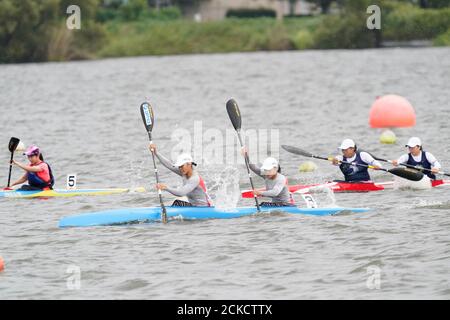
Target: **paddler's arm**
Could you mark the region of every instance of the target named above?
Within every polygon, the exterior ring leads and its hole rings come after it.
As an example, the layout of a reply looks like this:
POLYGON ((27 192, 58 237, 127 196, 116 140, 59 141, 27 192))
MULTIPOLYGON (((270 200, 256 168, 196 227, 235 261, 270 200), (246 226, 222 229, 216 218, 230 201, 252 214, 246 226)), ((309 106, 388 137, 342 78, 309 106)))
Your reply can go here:
POLYGON ((395 166, 398 166, 400 164, 406 164, 408 162, 408 158, 409 158, 408 154, 405 154, 403 155, 399 158, 397 160, 393 160, 391 163, 395 166))
POLYGON ((44 169, 40 166, 31 166, 25 165, 21 163, 14 160, 13 159, 12 163, 17 166, 28 172, 34 172, 34 173, 43 171, 44 169))
POLYGON ((153 150, 155 155, 159 160, 163 166, 164 166, 173 172, 181 176, 182 175, 180 169, 174 166, 173 165, 171 161, 162 155, 157 152, 157 149, 155 144, 153 144, 149 146, 150 153, 153 148, 153 150))
POLYGON ((10 187, 12 187, 16 185, 25 183, 28 179, 27 174, 24 174, 22 177, 10 185, 10 187))
POLYGON ((249 167, 251 170, 252 171, 256 174, 261 177, 264 177, 261 172, 260 168, 255 165, 251 163, 249 163, 249 167))
POLYGON ((360 155, 362 160, 366 163, 371 166, 376 170, 382 168, 382 167, 381 163, 373 158, 373 156, 366 152, 361 152, 360 155))
POLYGON ((255 165, 251 163, 250 164, 250 160, 248 156, 248 152, 247 147, 243 146, 241 150, 241 154, 245 157, 246 155, 249 162, 249 166, 250 170, 254 172, 256 174, 261 177, 263 177, 262 173, 261 172, 260 168, 259 168, 255 165))
POLYGON ((434 155, 428 152, 426 152, 426 157, 427 159, 430 163, 432 167, 431 170, 434 173, 438 173, 441 168, 441 166, 440 164, 434 156, 434 155))
POLYGON ((277 181, 276 185, 271 189, 269 190, 260 192, 260 195, 264 197, 275 197, 279 195, 285 186, 285 183, 282 181, 277 181))
POLYGON ((339 155, 331 159, 332 164, 337 166, 341 164, 339 163, 344 160, 343 159, 342 156, 339 155))
POLYGON ((194 190, 200 183, 200 178, 197 174, 188 179, 184 185, 178 188, 173 188, 168 186, 164 189, 173 195, 178 196, 178 197, 185 196, 194 190))

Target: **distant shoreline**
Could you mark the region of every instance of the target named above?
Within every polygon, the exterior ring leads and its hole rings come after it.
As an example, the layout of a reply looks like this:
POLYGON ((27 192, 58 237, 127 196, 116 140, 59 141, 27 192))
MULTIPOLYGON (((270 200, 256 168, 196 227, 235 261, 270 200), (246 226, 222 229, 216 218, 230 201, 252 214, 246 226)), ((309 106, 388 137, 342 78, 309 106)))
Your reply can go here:
POLYGON ((242 52, 306 50, 323 49, 358 49, 373 48, 450 46, 450 8, 438 9, 422 9, 409 5, 392 2, 387 14, 383 16, 380 30, 369 30, 366 24, 367 17, 365 11, 350 11, 345 9, 339 14, 334 14, 299 17, 286 17, 281 20, 270 18, 228 18, 223 20, 199 22, 184 19, 171 12, 175 16, 165 15, 161 11, 160 15, 141 17, 129 21, 119 18, 100 21, 94 19, 83 21, 80 30, 69 30, 66 25, 66 21, 59 17, 50 22, 38 32, 21 30, 14 39, 14 32, 6 45, 0 48, 0 63, 47 62, 89 60, 116 57, 145 56, 156 56, 242 52))

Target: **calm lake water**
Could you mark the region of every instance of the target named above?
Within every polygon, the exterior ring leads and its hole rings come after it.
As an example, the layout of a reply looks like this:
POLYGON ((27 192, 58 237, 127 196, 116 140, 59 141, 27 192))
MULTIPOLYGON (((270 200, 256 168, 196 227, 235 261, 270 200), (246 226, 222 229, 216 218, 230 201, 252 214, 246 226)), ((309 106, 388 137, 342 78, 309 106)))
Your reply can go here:
MULTIPOLYGON (((305 160, 277 148, 281 144, 294 145, 323 156, 334 154, 342 138, 354 138, 361 147, 381 157, 395 158, 405 152, 404 144, 411 135, 421 136, 426 148, 438 158, 446 170, 450 171, 449 121, 450 107, 450 48, 403 49, 284 52, 128 58, 81 62, 8 65, 0 65, 0 145, 4 146, 0 154, 0 185, 6 185, 9 159, 7 145, 11 136, 19 137, 27 144, 38 144, 55 172, 58 188, 65 188, 66 174, 77 173, 79 188, 126 187, 146 186, 151 192, 95 197, 81 197, 40 200, 0 199, 0 256, 4 257, 6 268, 0 275, 0 299, 392 299, 450 299, 450 188, 419 191, 403 190, 364 194, 336 194, 334 198, 326 192, 315 195, 318 204, 373 208, 369 213, 316 217, 283 214, 226 220, 160 223, 107 227, 58 229, 58 221, 62 216, 107 209, 158 205, 151 159, 147 149, 148 139, 139 114, 139 106, 145 99, 153 104, 156 120, 153 139, 168 157, 191 139, 196 149, 194 156, 218 206, 236 206, 238 189, 249 188, 244 165, 223 160, 239 148, 227 136, 235 137, 225 110, 225 102, 232 96, 240 104, 244 130, 252 129, 259 135, 259 161, 266 156, 264 146, 269 144, 292 183, 320 182, 342 178, 337 168, 319 160, 315 161, 319 168, 315 173, 300 173, 297 166, 305 160), (412 103, 417 113, 417 125, 413 128, 396 129, 398 144, 382 146, 378 141, 381 131, 368 128, 369 109, 376 97, 390 93, 402 95, 412 103), (73 286, 78 269, 80 273, 80 287, 73 286)), ((161 179, 172 186, 180 183, 177 177, 160 167, 161 179)), ((391 180, 391 176, 378 172, 372 176, 376 181, 391 180)), ((13 180, 21 176, 21 169, 13 168, 13 180)), ((240 199, 238 205, 252 205, 251 199, 240 199)), ((174 198, 164 193, 165 202, 169 204, 174 198)), ((256 186, 263 186, 261 179, 255 178, 256 186)), ((19 153, 15 159, 26 161, 19 153)))

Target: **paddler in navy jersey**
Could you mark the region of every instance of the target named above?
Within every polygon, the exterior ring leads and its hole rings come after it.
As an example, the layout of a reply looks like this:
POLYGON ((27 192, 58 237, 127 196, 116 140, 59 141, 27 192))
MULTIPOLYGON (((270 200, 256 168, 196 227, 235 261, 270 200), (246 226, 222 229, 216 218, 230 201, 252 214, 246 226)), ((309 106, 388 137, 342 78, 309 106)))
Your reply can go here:
POLYGON ((14 160, 11 163, 21 168, 26 172, 20 179, 10 185, 12 186, 28 182, 28 185, 23 185, 17 190, 48 190, 53 188, 54 182, 54 178, 50 166, 45 162, 41 153, 37 146, 29 146, 24 154, 27 156, 30 163, 29 165, 23 164, 14 160))
POLYGON ((370 174, 369 176, 368 168, 363 166, 373 166, 373 169, 378 169, 383 166, 368 153, 363 151, 359 151, 354 141, 350 139, 345 139, 341 144, 341 145, 338 149, 342 151, 342 155, 339 155, 332 160, 333 164, 338 165, 345 177, 345 182, 360 182, 371 181, 370 174), (342 161, 347 162, 352 164, 341 163, 342 161))
POLYGON ((149 147, 150 152, 153 149, 155 155, 164 166, 173 172, 182 177, 183 186, 176 188, 170 187, 164 184, 160 183, 156 185, 157 189, 164 190, 175 196, 180 197, 186 196, 189 201, 175 200, 172 206, 211 206, 212 203, 207 191, 205 182, 194 169, 193 167, 197 165, 189 154, 183 154, 179 155, 175 164, 162 155, 158 153, 155 144, 151 144, 149 147))
POLYGON ((441 168, 440 164, 434 156, 434 155, 430 153, 423 150, 421 139, 417 137, 411 137, 405 147, 409 148, 409 153, 402 155, 399 159, 392 161, 392 164, 396 166, 400 164, 406 164, 408 165, 431 170, 432 171, 425 170, 422 172, 426 175, 431 179, 435 180, 436 178, 435 174, 438 173, 441 168))
MULTIPOLYGON (((281 169, 277 160, 273 156, 265 159, 261 167, 259 167, 249 162, 250 169, 256 174, 264 179, 266 190, 264 191, 259 191, 255 190, 254 193, 258 196, 271 198, 271 202, 262 202, 260 206, 272 206, 276 207, 281 206, 293 206, 294 202, 288 188, 288 179, 281 173, 281 169)), ((243 154, 248 153, 247 149, 245 147, 241 150, 243 154)))

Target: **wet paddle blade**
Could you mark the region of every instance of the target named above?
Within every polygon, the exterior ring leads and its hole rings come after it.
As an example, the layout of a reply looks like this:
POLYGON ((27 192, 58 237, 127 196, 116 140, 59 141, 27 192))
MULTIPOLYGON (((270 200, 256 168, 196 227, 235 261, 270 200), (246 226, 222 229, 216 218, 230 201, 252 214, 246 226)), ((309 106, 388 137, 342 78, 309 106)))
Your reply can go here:
POLYGON ((307 157, 314 157, 314 155, 299 148, 291 146, 286 145, 282 145, 282 148, 291 153, 307 157))
POLYGON ((394 168, 387 171, 392 174, 408 180, 415 181, 419 181, 423 179, 424 175, 423 173, 413 169, 405 168, 394 168))
POLYGON ((8 148, 11 153, 13 153, 16 149, 20 141, 20 139, 13 137, 12 136, 9 142, 8 148))
POLYGON ((232 124, 236 131, 239 131, 241 128, 241 114, 238 106, 235 100, 234 99, 230 99, 226 104, 226 106, 227 112, 232 123, 232 124))
POLYGON ((151 105, 147 102, 145 102, 141 104, 140 109, 142 119, 144 123, 145 129, 146 127, 147 132, 152 132, 153 127, 154 123, 154 116, 153 111, 151 105))

